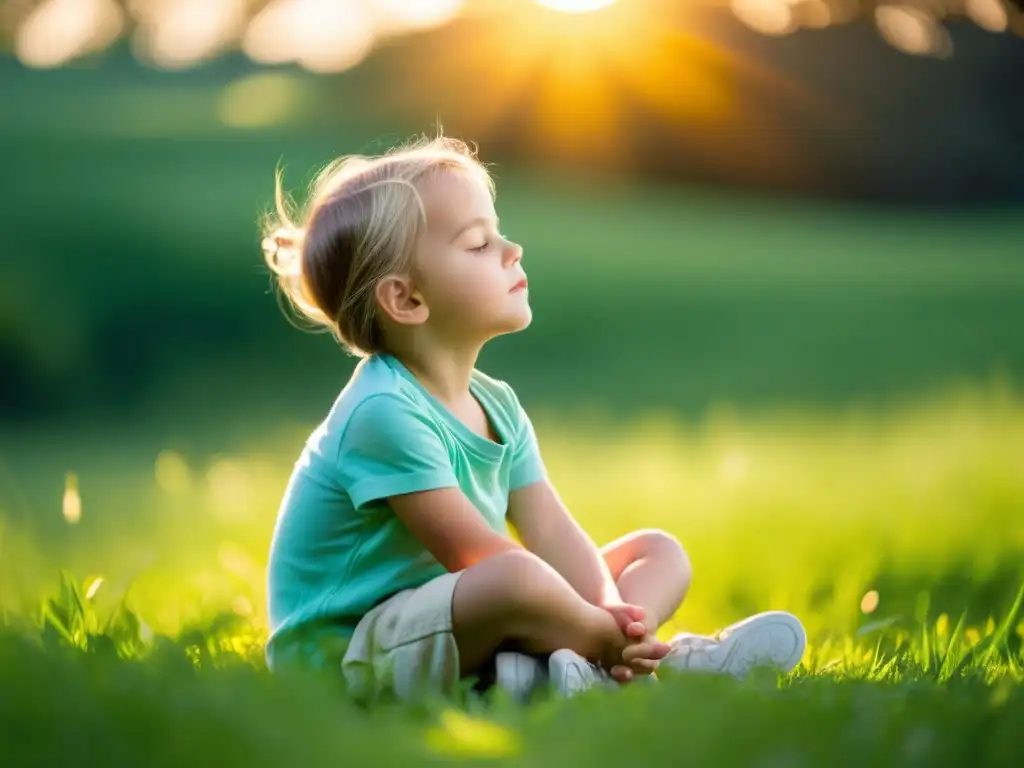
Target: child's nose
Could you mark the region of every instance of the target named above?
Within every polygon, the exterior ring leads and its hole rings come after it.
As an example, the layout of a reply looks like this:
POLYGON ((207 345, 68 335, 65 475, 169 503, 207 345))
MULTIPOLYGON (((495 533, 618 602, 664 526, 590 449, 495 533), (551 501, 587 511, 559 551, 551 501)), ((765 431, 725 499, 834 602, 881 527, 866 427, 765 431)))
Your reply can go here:
POLYGON ((506 241, 504 256, 507 263, 513 265, 520 261, 523 255, 523 250, 521 246, 511 241, 506 241))

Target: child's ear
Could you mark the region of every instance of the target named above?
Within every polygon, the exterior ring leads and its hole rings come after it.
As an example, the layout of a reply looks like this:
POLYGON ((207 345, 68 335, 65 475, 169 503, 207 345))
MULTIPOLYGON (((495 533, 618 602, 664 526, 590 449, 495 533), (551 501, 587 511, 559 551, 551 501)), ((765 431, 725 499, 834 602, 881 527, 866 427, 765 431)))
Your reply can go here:
POLYGON ((409 276, 405 275, 389 275, 380 280, 375 289, 375 298, 378 305, 385 315, 396 323, 406 325, 415 325, 424 322, 429 315, 429 310, 420 292, 416 290, 409 276))

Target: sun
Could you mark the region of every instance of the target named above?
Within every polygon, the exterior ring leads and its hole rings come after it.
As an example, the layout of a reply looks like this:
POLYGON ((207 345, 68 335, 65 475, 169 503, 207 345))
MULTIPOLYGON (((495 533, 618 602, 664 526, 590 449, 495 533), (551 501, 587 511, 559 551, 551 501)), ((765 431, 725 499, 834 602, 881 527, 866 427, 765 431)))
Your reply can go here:
POLYGON ((584 13, 598 10, 604 7, 611 5, 616 0, 535 0, 539 5, 558 11, 569 13, 584 13))

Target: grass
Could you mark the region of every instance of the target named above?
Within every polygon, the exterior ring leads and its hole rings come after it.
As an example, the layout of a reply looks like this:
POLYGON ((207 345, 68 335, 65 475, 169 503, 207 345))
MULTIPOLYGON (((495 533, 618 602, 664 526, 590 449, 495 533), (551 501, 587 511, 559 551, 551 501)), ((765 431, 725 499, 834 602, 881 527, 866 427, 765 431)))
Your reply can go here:
POLYGON ((639 526, 659 526, 676 533, 689 549, 697 571, 691 597, 663 634, 685 627, 703 631, 768 607, 794 610, 805 620, 812 642, 801 666, 788 678, 757 674, 742 682, 666 675, 662 685, 593 692, 568 703, 546 697, 524 709, 492 695, 359 709, 347 702, 334 679, 272 678, 263 665, 262 561, 278 497, 304 431, 289 430, 234 456, 191 456, 171 447, 147 460, 145 472, 132 477, 129 444, 66 484, 63 509, 77 524, 61 519, 59 504, 20 518, 7 499, 0 536, 0 600, 5 628, 0 638, 0 764, 65 765, 84 758, 101 765, 316 765, 349 761, 368 764, 485 759, 516 765, 667 763, 772 766, 865 765, 1017 765, 1024 739, 1015 727, 1024 716, 1023 593, 1024 399, 1008 384, 943 392, 886 410, 750 413, 715 412, 690 423, 654 416, 617 432, 595 417, 535 416, 547 462, 563 497, 600 542, 639 526))

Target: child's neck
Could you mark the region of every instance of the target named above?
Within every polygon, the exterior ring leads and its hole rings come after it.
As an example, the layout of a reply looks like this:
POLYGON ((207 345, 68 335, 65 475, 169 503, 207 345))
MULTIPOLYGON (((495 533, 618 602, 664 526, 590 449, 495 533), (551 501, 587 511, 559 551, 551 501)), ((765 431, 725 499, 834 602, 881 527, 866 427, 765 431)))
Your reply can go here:
POLYGON ((442 348, 437 346, 418 344, 415 348, 395 349, 392 353, 409 371, 413 373, 423 386, 442 402, 449 404, 457 404, 464 400, 469 391, 472 374, 478 358, 479 348, 471 349, 460 349, 442 348))

